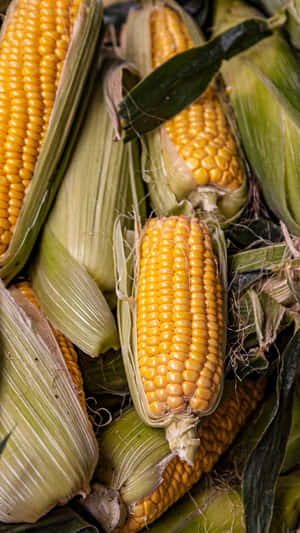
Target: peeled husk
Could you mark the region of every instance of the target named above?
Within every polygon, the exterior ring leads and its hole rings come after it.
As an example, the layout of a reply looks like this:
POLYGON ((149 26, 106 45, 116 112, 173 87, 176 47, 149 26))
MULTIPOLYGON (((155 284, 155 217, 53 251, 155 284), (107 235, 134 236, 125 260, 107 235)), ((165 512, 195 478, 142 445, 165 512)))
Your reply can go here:
MULTIPOLYGON (((196 449, 199 445, 199 440, 196 433, 196 429, 200 414, 194 414, 190 408, 177 415, 170 412, 162 416, 153 416, 150 410, 139 369, 137 349, 136 302, 136 294, 139 271, 139 249, 142 233, 142 229, 137 219, 135 232, 123 232, 120 220, 116 223, 114 239, 115 262, 118 297, 118 324, 123 361, 129 388, 135 409, 144 423, 154 427, 166 427, 166 435, 172 452, 177 454, 189 463, 193 463, 196 449)), ((212 224, 210 227, 214 249, 218 262, 221 280, 224 290, 224 315, 226 323, 226 310, 227 275, 226 246, 223 233, 218 224, 212 224)), ((201 415, 206 416, 216 409, 222 394, 222 385, 216 403, 207 411, 201 415)), ((226 339, 224 332, 223 349, 225 354, 226 339)))
MULTIPOLYGON (((230 191, 212 184, 208 186, 198 186, 193 174, 169 136, 164 126, 142 136, 142 171, 144 180, 147 184, 152 205, 157 215, 171 215, 175 214, 198 215, 204 218, 207 213, 218 218, 221 224, 228 224, 240 216, 247 200, 247 190, 246 167, 244 169, 244 181, 238 190, 230 191)), ((150 17, 155 6, 165 5, 177 11, 187 27, 195 46, 203 45, 205 41, 196 23, 172 0, 166 0, 162 3, 153 1, 145 2, 142 9, 138 10, 131 9, 122 39, 122 47, 124 56, 135 64, 142 77, 147 76, 152 70, 150 22, 150 17)), ((228 119, 237 144, 239 155, 243 159, 234 123, 231 118, 225 98, 219 86, 218 95, 228 119)))
POLYGON ((0 402, 1 408, 0 431, 0 441, 9 433, 9 437, 1 455, 0 484, 0 521, 5 522, 35 522, 57 504, 63 504, 76 495, 86 496, 90 490, 90 481, 98 460, 98 446, 86 412, 81 405, 78 394, 53 333, 47 321, 37 308, 32 304, 16 288, 8 292, 1 281, 0 285, 1 359, 0 402))

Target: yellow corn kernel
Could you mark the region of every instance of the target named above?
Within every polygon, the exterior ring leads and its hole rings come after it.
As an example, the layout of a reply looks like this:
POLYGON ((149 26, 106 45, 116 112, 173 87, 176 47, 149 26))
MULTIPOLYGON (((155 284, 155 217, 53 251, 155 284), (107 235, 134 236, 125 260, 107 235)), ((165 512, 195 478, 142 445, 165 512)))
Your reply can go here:
MULTIPOLYGON (((49 323, 60 349, 75 386, 81 405, 87 413, 87 409, 83 387, 83 380, 77 361, 77 354, 71 341, 67 338, 50 323, 49 323)), ((41 311, 40 305, 30 284, 28 281, 21 281, 16 284, 17 289, 34 305, 41 311)))
POLYGON ((143 498, 129 508, 129 516, 124 526, 120 528, 119 533, 136 533, 157 519, 172 505, 198 482, 203 473, 210 472, 217 461, 233 441, 240 430, 263 397, 265 386, 265 381, 256 382, 245 381, 227 398, 213 414, 202 422, 198 430, 200 445, 196 452, 195 465, 190 465, 176 456, 168 463, 163 473, 161 482, 152 493, 143 498))
POLYGON ((224 327, 222 289, 217 262, 213 252, 211 237, 207 226, 196 218, 190 218, 183 216, 152 218, 146 227, 141 247, 141 254, 137 301, 137 333, 139 368, 150 409, 153 415, 160 416, 171 411, 175 413, 183 412, 189 405, 196 412, 208 410, 215 402, 219 394, 223 364, 223 334, 224 327), (156 335, 152 331, 153 319, 156 325, 156 335))
MULTIPOLYGON (((188 166, 191 170, 198 184, 203 185, 214 184, 227 189, 234 190, 240 187, 243 181, 243 167, 237 152, 237 148, 219 100, 214 89, 210 86, 196 102, 167 122, 164 127, 188 166)), ((152 12, 150 19, 152 42, 152 67, 156 68, 175 55, 189 49, 194 46, 187 29, 179 14, 169 7, 156 7, 152 12)))
POLYGON ((62 0, 20 0, 16 6, 8 23, 0 45, 0 197, 1 203, 0 226, 0 255, 5 253, 12 237, 23 203, 24 199, 32 178, 37 160, 46 136, 61 73, 70 41, 72 30, 78 11, 80 1, 62 0))

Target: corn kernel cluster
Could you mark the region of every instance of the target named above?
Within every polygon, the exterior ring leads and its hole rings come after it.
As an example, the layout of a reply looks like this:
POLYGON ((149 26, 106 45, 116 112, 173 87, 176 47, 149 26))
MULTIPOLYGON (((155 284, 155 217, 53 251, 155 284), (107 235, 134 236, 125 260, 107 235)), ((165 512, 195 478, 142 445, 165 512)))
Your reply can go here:
POLYGON ((137 326, 139 367, 151 412, 159 417, 170 410, 175 413, 183 412, 189 404, 195 411, 206 411, 216 400, 220 387, 223 371, 223 332, 224 326, 222 289, 209 231, 205 224, 197 219, 180 216, 166 217, 149 220, 142 242, 137 304, 137 326))
MULTIPOLYGON (((204 93, 196 102, 167 122, 164 127, 188 166, 191 170, 198 184, 203 186, 213 184, 226 189, 234 190, 240 187, 243 181, 243 168, 237 150, 235 142, 216 92, 211 86, 204 93)), ((152 40, 152 62, 154 69, 175 55, 194 46, 186 27, 176 12, 168 7, 153 9, 150 20, 152 40)))
POLYGON ((25 195, 28 189, 42 145, 45 139, 52 110, 73 27, 79 7, 79 0, 20 0, 10 19, 0 46, 0 256, 7 250, 18 219, 25 195))

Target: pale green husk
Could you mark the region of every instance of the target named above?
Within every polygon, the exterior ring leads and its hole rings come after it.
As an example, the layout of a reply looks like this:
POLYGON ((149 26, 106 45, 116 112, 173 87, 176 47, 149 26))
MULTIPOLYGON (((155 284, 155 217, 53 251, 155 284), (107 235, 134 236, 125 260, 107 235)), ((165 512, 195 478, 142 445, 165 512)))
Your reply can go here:
POLYGON ((14 290, 11 295, 0 281, 0 324, 1 328, 0 365, 0 406, 1 411, 0 426, 0 441, 11 431, 9 438, 1 455, 0 482, 0 522, 34 522, 58 503, 64 503, 77 494, 85 495, 89 493, 89 483, 97 463, 98 457, 97 443, 87 416, 80 404, 76 390, 53 333, 47 321, 35 307, 18 291, 14 290))
MULTIPOLYGON (((66 58, 49 124, 46 138, 37 161, 34 173, 11 241, 7 250, 0 259, 0 277, 6 281, 11 280, 24 265, 30 253, 42 224, 46 216, 63 175, 63 168, 69 155, 68 150, 63 154, 67 141, 77 130, 72 124, 86 83, 87 74, 99 40, 103 9, 101 0, 83 0, 75 24, 71 43, 66 58)), ((1 30, 0 40, 2 38, 7 24, 13 13, 18 0, 14 0, 10 5, 5 20, 1 30)))
POLYGON ((82 265, 75 260, 63 246, 46 225, 43 234, 39 250, 32 271, 32 286, 44 311, 51 322, 76 345, 90 356, 95 357, 112 348, 117 349, 119 345, 117 329, 113 315, 102 293, 93 279, 82 265))
MULTIPOLYGON (((276 31, 271 37, 265 39, 245 52, 224 63, 221 72, 229 89, 231 102, 234 110, 242 141, 249 161, 260 182, 266 202, 276 215, 284 221, 291 233, 300 235, 300 216, 299 212, 300 190, 299 170, 300 166, 300 153, 298 148, 300 136, 300 65, 287 43, 276 31)), ((217 0, 214 29, 218 33, 248 17, 257 16, 257 12, 240 2, 231 2, 227 0, 217 0)))
POLYGON ((273 14, 279 11, 285 13, 287 18, 286 25, 289 35, 292 44, 298 49, 300 48, 300 0, 260 0, 260 4, 266 9, 269 14, 273 14))
MULTIPOLYGON (((217 406, 222 393, 221 387, 218 400, 209 411, 201 413, 193 413, 191 409, 179 415, 174 415, 171 411, 162 417, 155 417, 151 413, 139 370, 137 350, 136 301, 136 291, 139 272, 139 249, 142 231, 137 221, 135 234, 128 232, 124 235, 120 221, 117 221, 115 230, 114 241, 117 286, 118 292, 118 320, 121 349, 130 392, 137 413, 146 424, 155 427, 166 427, 166 434, 171 450, 189 463, 193 463, 196 449, 200 445, 196 433, 196 427, 200 417, 210 414, 217 406)), ((218 224, 212 224, 210 228, 213 239, 214 248, 218 261, 225 296, 224 311, 226 308, 227 277, 226 246, 223 233, 218 224)), ((226 342, 224 334, 223 345, 224 354, 226 342)))
MULTIPOLYGON (((152 205, 157 215, 170 215, 174 214, 199 215, 203 218, 206 212, 213 213, 219 219, 222 224, 227 224, 239 217, 247 200, 247 190, 246 175, 243 183, 238 190, 229 192, 217 186, 197 186, 194 176, 168 135, 164 126, 142 136, 142 167, 143 177, 149 190, 152 205)), ((152 69, 150 23, 149 19, 155 5, 161 6, 162 2, 151 1, 146 3, 143 9, 130 11, 126 30, 123 36, 123 46, 124 55, 135 64, 143 77, 149 74, 152 69)), ((178 11, 187 27, 195 45, 202 45, 205 41, 198 27, 190 17, 172 0, 166 0, 162 3, 178 11)), ((219 97, 222 104, 222 96, 219 91, 219 97)), ((230 124, 234 129, 234 123, 230 124)))
POLYGON ((133 211, 143 211, 144 193, 141 187, 136 144, 127 145, 114 141, 115 133, 114 125, 107 109, 104 92, 106 86, 115 72, 119 74, 128 65, 118 59, 111 59, 110 71, 104 70, 103 75, 96 80, 89 107, 80 136, 54 205, 46 224, 32 274, 33 285, 42 306, 50 320, 82 350, 93 357, 111 348, 118 348, 117 333, 113 318, 104 299, 102 292, 112 293, 115 287, 112 242, 114 221, 121 214, 128 217, 128 226, 133 211), (54 255, 53 242, 60 252, 54 255), (74 271, 77 275, 77 280, 74 279, 74 271))

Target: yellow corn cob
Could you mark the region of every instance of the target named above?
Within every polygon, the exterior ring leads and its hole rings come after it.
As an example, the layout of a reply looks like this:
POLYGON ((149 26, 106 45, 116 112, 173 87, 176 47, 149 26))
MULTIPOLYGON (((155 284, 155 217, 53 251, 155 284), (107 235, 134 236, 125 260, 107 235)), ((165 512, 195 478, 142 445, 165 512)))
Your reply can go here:
MULTIPOLYGON (((167 122, 164 127, 179 152, 192 172, 196 181, 200 185, 214 184, 226 189, 235 190, 242 185, 244 178, 243 166, 240 160, 234 139, 224 114, 222 107, 214 89, 211 85, 196 102, 167 122)), ((184 23, 178 13, 168 7, 157 7, 152 10, 150 18, 152 51, 152 64, 154 69, 175 55, 195 46, 184 23)))
MULTIPOLYGON (((49 323, 60 349, 73 381, 82 407, 87 412, 84 390, 83 389, 83 381, 80 369, 79 368, 77 360, 77 354, 71 341, 66 337, 50 323, 49 323)), ((16 284, 17 289, 21 291, 24 296, 34 305, 40 310, 40 305, 30 284, 28 281, 21 281, 16 284)))
POLYGON ((24 198, 30 184, 38 156, 46 136, 60 78, 79 7, 79 0, 19 0, 7 24, 0 46, 0 255, 4 254, 8 247, 17 222, 24 198))
POLYGON ((137 301, 137 339, 139 368, 152 416, 163 416, 169 412, 176 414, 183 413, 188 407, 197 412, 207 412, 215 405, 222 385, 224 328, 222 288, 216 259, 213 252, 211 237, 207 226, 196 218, 182 216, 152 218, 146 227, 141 247, 141 253, 137 301))
POLYGON ((238 386, 236 392, 225 400, 217 410, 199 426, 198 432, 200 440, 200 446, 197 450, 195 464, 191 466, 177 457, 173 458, 167 465, 163 473, 161 482, 151 494, 141 499, 129 508, 129 516, 124 526, 119 529, 119 533, 135 533, 151 523, 164 513, 168 508, 188 491, 200 478, 202 474, 211 471, 216 462, 232 442, 250 415, 263 397, 265 386, 265 380, 257 383, 247 381, 238 386))

